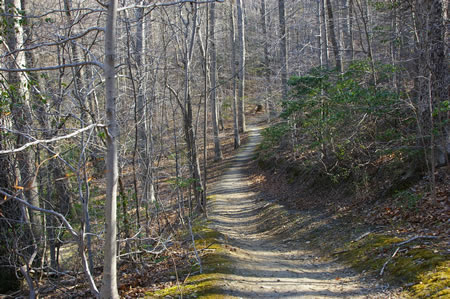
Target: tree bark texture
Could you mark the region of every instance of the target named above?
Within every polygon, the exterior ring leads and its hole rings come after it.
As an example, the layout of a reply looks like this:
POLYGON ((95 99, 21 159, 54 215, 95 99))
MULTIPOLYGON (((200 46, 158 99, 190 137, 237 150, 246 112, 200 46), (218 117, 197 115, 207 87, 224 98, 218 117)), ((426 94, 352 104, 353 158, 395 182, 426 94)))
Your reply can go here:
MULTIPOLYGON (((195 196, 200 208, 204 208, 201 201, 203 197, 204 190, 203 187, 198 154, 197 149, 196 136, 193 123, 193 114, 191 92, 191 64, 197 32, 198 12, 198 8, 197 4, 194 4, 192 10, 192 23, 191 34, 187 42, 187 46, 185 54, 185 67, 184 90, 184 106, 182 106, 184 124, 185 138, 188 149, 189 168, 193 179, 193 187, 195 196)), ((189 23, 186 26, 186 39, 189 35, 189 23)))
MULTIPOLYGON (((149 140, 151 139, 151 129, 149 123, 148 106, 146 97, 145 70, 146 61, 145 57, 146 45, 145 38, 146 28, 145 11, 143 7, 138 7, 135 12, 137 21, 136 28, 135 59, 137 86, 137 101, 136 105, 137 121, 136 127, 138 140, 137 141, 138 149, 137 147, 141 168, 140 179, 143 190, 142 194, 144 202, 155 202, 155 198, 153 182, 152 163, 149 140)), ((144 1, 140 0, 136 0, 136 4, 144 5, 144 1)))
POLYGON ((119 298, 117 283, 117 240, 117 195, 118 173, 118 151, 117 140, 119 136, 119 132, 116 113, 116 73, 115 69, 116 51, 116 28, 117 10, 118 0, 110 0, 108 5, 107 20, 105 35, 105 60, 104 64, 105 82, 106 108, 107 134, 106 141, 107 145, 106 164, 107 171, 106 184, 105 222, 106 230, 104 253, 103 283, 100 294, 100 298, 110 298, 114 299, 119 298))
POLYGON ((346 40, 346 56, 349 61, 353 61, 354 59, 354 51, 353 24, 353 0, 346 0, 346 13, 347 11, 346 19, 345 21, 347 25, 346 26, 347 31, 345 32, 346 40))
POLYGON ((434 156, 435 149, 437 154, 434 159, 430 158, 432 166, 435 164, 447 164, 450 150, 450 143, 449 114, 444 112, 436 113, 440 107, 442 102, 448 99, 449 74, 448 69, 448 63, 446 57, 446 46, 445 42, 446 34, 446 30, 444 21, 445 1, 441 0, 416 0, 415 6, 417 22, 417 35, 418 39, 417 50, 419 53, 416 58, 417 70, 415 85, 420 122, 423 130, 423 134, 437 139, 433 142, 427 139, 424 144, 431 147, 429 152, 434 156), (437 135, 435 129, 440 132, 437 135))
POLYGON ((210 58, 210 75, 211 89, 210 96, 211 118, 213 131, 213 135, 215 156, 215 162, 223 159, 219 136, 218 115, 217 90, 217 52, 216 45, 215 32, 216 14, 215 3, 213 2, 210 7, 210 16, 209 14, 210 21, 209 26, 210 58))
POLYGON ((239 54, 238 73, 238 87, 239 109, 239 126, 240 132, 246 132, 245 109, 245 70, 246 68, 245 64, 246 60, 245 57, 246 53, 245 48, 245 32, 244 11, 243 4, 242 0, 236 0, 237 8, 237 22, 239 54))
POLYGON ((269 37, 267 29, 266 14, 266 0, 261 0, 261 23, 264 41, 264 72, 267 85, 266 104, 266 108, 268 115, 268 122, 272 118, 276 116, 275 106, 272 98, 271 75, 272 72, 270 64, 269 47, 269 37))
MULTIPOLYGON (((29 132, 32 125, 31 107, 29 101, 29 93, 27 89, 27 80, 24 73, 8 72, 8 82, 11 87, 8 91, 11 102, 11 109, 14 129, 25 134, 29 132)), ((36 171, 34 155, 30 149, 16 153, 20 177, 19 183, 22 188, 25 199, 32 205, 39 206, 38 193, 35 175, 36 171)), ((5 11, 10 13, 6 18, 6 27, 7 45, 10 52, 19 49, 23 46, 24 33, 23 28, 20 24, 18 19, 8 16, 13 15, 17 16, 22 7, 20 0, 5 0, 5 11)), ((24 52, 18 52, 14 54, 7 56, 5 64, 10 69, 20 68, 26 65, 25 55, 24 52)), ((29 210, 28 215, 24 215, 33 224, 33 231, 35 237, 39 237, 40 233, 40 216, 38 212, 29 210)), ((20 133, 17 137, 17 146, 21 146, 27 142, 26 138, 20 133)))
POLYGON ((239 121, 238 112, 237 94, 236 92, 237 88, 236 79, 236 40, 235 23, 234 8, 233 1, 230 1, 230 10, 229 14, 230 18, 230 43, 232 48, 231 63, 232 85, 233 110, 234 134, 234 147, 235 149, 240 147, 239 121))
POLYGON ((332 43, 333 51, 335 58, 336 67, 339 72, 342 72, 343 70, 341 55, 338 41, 335 27, 335 23, 332 5, 330 0, 326 0, 326 7, 328 20, 328 33, 332 43))
POLYGON ((280 58, 281 76, 281 80, 282 98, 286 100, 288 93, 287 78, 288 68, 287 45, 286 27, 285 4, 285 0, 279 0, 278 4, 279 12, 279 17, 280 51, 280 58))
POLYGON ((328 18, 326 12, 326 0, 319 0, 320 2, 320 7, 321 25, 320 25, 322 29, 322 49, 323 53, 324 65, 327 69, 329 66, 329 42, 328 44, 329 38, 329 33, 327 23, 328 25, 328 18))

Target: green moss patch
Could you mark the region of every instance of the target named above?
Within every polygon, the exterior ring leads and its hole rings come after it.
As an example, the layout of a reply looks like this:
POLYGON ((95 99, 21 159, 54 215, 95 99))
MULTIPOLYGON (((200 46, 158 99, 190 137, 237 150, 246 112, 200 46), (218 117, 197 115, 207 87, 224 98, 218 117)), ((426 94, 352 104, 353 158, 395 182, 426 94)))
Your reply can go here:
MULTIPOLYGON (((221 249, 220 240, 225 238, 220 232, 215 230, 208 227, 208 223, 206 220, 202 219, 195 222, 192 227, 192 230, 194 234, 195 243, 197 250, 208 249, 221 249)), ((190 234, 189 236, 186 238, 190 238, 190 234)))
POLYGON ((216 200, 217 198, 217 196, 215 195, 210 195, 206 197, 207 201, 211 202, 216 200))
POLYGON ((435 269, 439 265, 445 261, 445 257, 432 251, 428 249, 417 248, 417 249, 408 250, 397 258, 394 258, 392 262, 387 267, 390 278, 392 280, 399 283, 419 282, 423 282, 421 278, 425 272, 435 269))
POLYGON ((379 275, 380 271, 387 261, 383 277, 389 284, 400 285, 414 284, 409 294, 414 298, 427 298, 430 296, 434 296, 438 297, 442 294, 449 294, 450 278, 449 262, 448 257, 430 249, 415 242, 400 247, 397 254, 392 258, 393 254, 398 247, 397 244, 404 240, 399 238, 380 234, 373 234, 358 242, 351 243, 343 253, 339 254, 341 259, 359 271, 366 271, 379 275))
POLYGON ((343 261, 350 264, 351 266, 359 271, 379 271, 388 257, 388 255, 393 246, 392 245, 403 241, 399 238, 382 235, 372 234, 359 242, 349 243, 348 248, 340 256, 343 261))
POLYGON ((420 276, 420 282, 412 287, 409 294, 412 298, 450 298, 450 260, 442 263, 434 270, 421 275, 420 276))
MULTIPOLYGON (((185 298, 225 298, 222 294, 222 290, 221 285, 224 280, 224 275, 230 272, 230 259, 226 253, 227 251, 225 247, 221 242, 224 238, 222 234, 208 226, 208 222, 204 219, 194 221, 192 229, 195 240, 195 246, 201 258, 203 269, 203 273, 190 276, 181 284, 146 294, 146 298, 177 298, 182 295, 185 298)), ((198 270, 199 266, 195 265, 193 270, 198 270)), ((184 238, 190 239, 189 232, 184 238)))
POLYGON ((182 295, 186 298, 221 298, 220 292, 220 288, 218 285, 221 280, 222 274, 210 273, 208 274, 201 274, 193 276, 188 278, 185 283, 179 286, 175 286, 157 291, 152 293, 147 294, 148 298, 160 298, 171 297, 176 298, 182 295))

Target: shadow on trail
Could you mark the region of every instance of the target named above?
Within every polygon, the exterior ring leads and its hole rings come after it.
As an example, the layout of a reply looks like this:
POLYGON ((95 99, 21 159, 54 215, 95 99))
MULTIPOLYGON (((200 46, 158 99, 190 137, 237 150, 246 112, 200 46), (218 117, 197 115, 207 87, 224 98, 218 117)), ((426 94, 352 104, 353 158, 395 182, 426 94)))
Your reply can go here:
MULTIPOLYGON (((262 291, 258 292, 250 291, 237 291, 232 293, 231 295, 241 298, 257 298, 261 297, 272 298, 347 298, 356 296, 361 295, 359 292, 343 291, 334 292, 330 291, 288 291, 280 292, 275 290, 271 290, 269 286, 267 291, 264 291, 264 287, 261 287, 262 291)), ((295 283, 285 285, 289 288, 295 288, 295 283)))
POLYGON ((279 298, 368 298, 364 296, 372 291, 363 284, 358 283, 358 278, 349 270, 332 262, 320 260, 310 251, 303 249, 304 240, 299 240, 300 235, 296 233, 301 227, 306 227, 310 225, 323 215, 312 216, 307 219, 298 219, 293 223, 289 213, 267 201, 255 188, 251 188, 248 179, 244 171, 253 161, 253 153, 261 138, 258 130, 252 130, 248 144, 232 160, 231 165, 211 191, 212 199, 209 203, 211 225, 225 236, 224 243, 232 262, 232 275, 229 270, 224 270, 223 293, 242 298, 256 298, 260 297, 279 298))

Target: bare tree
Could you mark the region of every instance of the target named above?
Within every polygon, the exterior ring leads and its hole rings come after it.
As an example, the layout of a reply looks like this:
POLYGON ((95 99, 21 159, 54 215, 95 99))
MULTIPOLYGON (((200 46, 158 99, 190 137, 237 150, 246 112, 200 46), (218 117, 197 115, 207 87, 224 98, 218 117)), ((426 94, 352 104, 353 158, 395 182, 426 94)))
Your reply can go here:
POLYGON ((288 92, 287 79, 288 68, 287 45, 286 27, 285 4, 285 0, 278 0, 279 17, 279 21, 280 49, 280 55, 281 77, 281 82, 282 98, 286 100, 288 92))
POLYGON ((336 66, 339 72, 343 73, 343 67, 342 62, 341 53, 337 36, 333 8, 330 0, 326 0, 327 21, 328 31, 329 36, 331 40, 331 43, 333 47, 333 54, 334 52, 336 66))
POLYGON ((417 98, 418 118, 418 127, 420 140, 425 150, 425 158, 430 175, 429 174, 431 188, 434 198, 436 198, 436 189, 435 172, 437 164, 445 165, 449 163, 448 157, 450 150, 449 125, 448 123, 449 115, 439 109, 445 99, 448 99, 448 88, 449 84, 448 63, 445 62, 445 56, 446 48, 445 43, 446 29, 443 21, 446 1, 437 0, 429 1, 418 0, 415 2, 416 36, 417 50, 418 54, 416 58, 417 75, 414 81, 415 93, 417 98))
POLYGON ((363 2, 359 0, 353 0, 356 2, 354 2, 358 9, 360 13, 362 24, 363 22, 364 34, 366 39, 367 47, 367 55, 370 61, 371 65, 372 79, 375 85, 376 85, 377 81, 375 67, 375 59, 373 49, 372 41, 369 30, 370 26, 370 20, 369 5, 367 1, 364 5, 360 2, 363 2))
POLYGON ((235 31, 236 25, 235 27, 234 5, 232 1, 230 1, 229 15, 230 19, 230 42, 232 49, 231 61, 232 87, 233 109, 234 131, 234 147, 235 149, 240 147, 239 121, 238 112, 237 94, 236 73, 237 75, 236 68, 236 35, 235 31))
POLYGON ((272 118, 276 116, 275 105, 273 101, 272 95, 271 76, 272 72, 270 64, 269 49, 269 37, 267 28, 266 15, 267 14, 266 7, 266 0, 261 0, 261 10, 260 8, 261 16, 261 23, 264 41, 263 40, 264 46, 264 71, 267 85, 266 104, 266 109, 268 113, 268 122, 272 118))
MULTIPOLYGON (((7 91, 12 102, 12 111, 13 123, 16 130, 20 132, 29 132, 32 125, 31 113, 31 109, 29 101, 29 93, 27 89, 27 79, 25 74, 21 72, 8 72, 8 82, 10 87, 7 91)), ((20 178, 19 182, 24 192, 24 196, 28 202, 39 207, 38 194, 35 173, 35 164, 32 152, 28 150, 18 153, 17 160, 19 165, 20 178)), ((10 52, 20 49, 23 45, 23 28, 14 17, 20 11, 22 6, 19 0, 5 0, 5 9, 8 13, 6 18, 7 24, 6 30, 7 36, 7 45, 10 52)), ((11 69, 21 68, 26 65, 24 52, 19 52, 7 56, 6 64, 11 69)), ((30 212, 28 216, 31 223, 39 224, 39 215, 35 212, 30 212)), ((16 141, 19 147, 25 143, 25 139, 21 134, 16 141)), ((39 229, 37 224, 34 229, 39 229)))
MULTIPOLYGON (((31 129, 32 125, 31 107, 29 101, 29 93, 27 87, 27 79, 24 73, 20 72, 8 72, 8 82, 9 86, 5 88, 12 103, 11 108, 14 129, 19 132, 29 133, 31 129)), ((17 183, 15 188, 22 191, 22 195, 25 201, 34 206, 39 206, 37 183, 37 174, 36 164, 33 152, 29 149, 16 153, 16 158, 18 165, 18 170, 15 175, 17 183)), ((22 274, 26 279, 28 287, 30 291, 30 298, 35 298, 35 292, 33 282, 30 276, 30 268, 38 252, 37 243, 41 234, 41 226, 40 213, 30 209, 22 208, 22 221, 27 224, 24 227, 32 237, 27 239, 28 244, 18 243, 31 249, 24 251, 29 254, 22 255, 22 264, 19 268, 22 274)), ((6 24, 6 44, 9 51, 13 52, 23 47, 24 39, 24 30, 19 21, 16 17, 22 9, 21 2, 17 0, 5 0, 6 24)), ((25 54, 19 51, 12 55, 7 55, 6 66, 10 69, 20 68, 26 65, 25 54)), ((25 139, 23 135, 18 135, 16 143, 19 147, 25 144, 25 139)))
MULTIPOLYGON (((167 86, 175 97, 183 115, 183 127, 188 153, 188 160, 191 177, 193 181, 192 185, 196 201, 198 202, 198 207, 201 209, 205 208, 201 202, 204 192, 197 148, 197 144, 196 131, 194 127, 194 117, 192 93, 192 77, 192 63, 195 43, 197 38, 198 12, 198 5, 194 3, 190 8, 185 8, 190 22, 184 22, 183 41, 183 46, 181 50, 182 54, 183 76, 183 96, 180 96, 178 92, 170 85, 167 86)), ((181 6, 180 10, 184 9, 181 6)))
POLYGON ((244 11, 243 4, 241 0, 236 0, 237 8, 237 17, 238 45, 238 54, 239 60, 237 74, 238 81, 238 85, 239 121, 239 128, 240 132, 246 132, 245 113, 245 76, 245 72, 246 68, 245 63, 245 57, 246 53, 245 48, 245 34, 244 11))
POLYGON ((328 41, 329 39, 328 28, 327 23, 328 25, 328 20, 326 12, 326 0, 319 0, 320 12, 320 16, 321 38, 322 41, 321 44, 322 57, 323 65, 328 68, 329 66, 329 45, 328 41))
POLYGON ((209 14, 210 21, 209 25, 210 57, 211 60, 210 73, 211 90, 210 95, 211 119, 212 123, 215 155, 215 161, 222 160, 223 158, 220 142, 219 136, 218 115, 217 90, 217 58, 216 39, 215 35, 216 25, 216 5, 214 2, 210 4, 210 16, 209 14))
POLYGON ((116 74, 115 68, 116 54, 116 25, 118 0, 109 0, 108 7, 107 21, 105 31, 105 60, 104 64, 105 82, 107 134, 106 140, 107 144, 107 152, 106 159, 107 175, 105 217, 106 232, 104 254, 103 283, 100 294, 100 298, 119 298, 117 280, 117 223, 117 203, 118 167, 118 155, 117 140, 119 133, 116 112, 116 82, 115 78, 116 74))

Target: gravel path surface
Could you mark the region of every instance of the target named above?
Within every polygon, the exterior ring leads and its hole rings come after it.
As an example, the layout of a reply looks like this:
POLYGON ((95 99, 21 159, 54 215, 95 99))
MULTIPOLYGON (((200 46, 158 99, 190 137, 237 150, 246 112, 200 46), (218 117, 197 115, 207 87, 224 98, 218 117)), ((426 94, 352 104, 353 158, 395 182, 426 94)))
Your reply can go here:
POLYGON ((210 208, 210 216, 213 228, 225 235, 225 247, 229 249, 229 253, 232 261, 232 274, 227 274, 223 282, 224 293, 234 298, 389 298, 388 294, 384 293, 381 286, 366 283, 363 279, 346 266, 320 258, 310 251, 302 249, 301 242, 292 240, 289 235, 274 234, 274 229, 267 229, 267 222, 262 212, 270 203, 266 202, 253 190, 249 186, 249 181, 245 174, 244 170, 251 161, 256 147, 261 139, 259 128, 255 127, 251 129, 249 142, 243 147, 219 182, 209 194, 214 196, 210 208))

